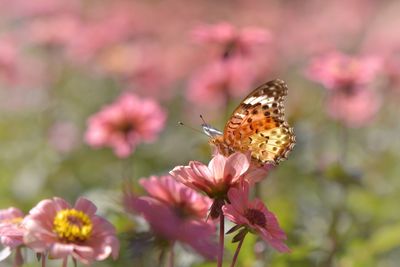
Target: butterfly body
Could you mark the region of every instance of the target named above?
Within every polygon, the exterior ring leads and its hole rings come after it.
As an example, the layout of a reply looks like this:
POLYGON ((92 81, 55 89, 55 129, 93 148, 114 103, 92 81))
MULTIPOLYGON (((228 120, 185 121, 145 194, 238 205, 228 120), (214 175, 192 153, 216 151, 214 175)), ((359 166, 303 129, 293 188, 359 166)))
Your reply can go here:
POLYGON ((223 133, 206 124, 203 124, 203 130, 211 137, 210 141, 218 150, 222 154, 227 156, 237 151, 245 153, 250 151, 253 161, 259 165, 263 165, 268 163, 277 164, 287 158, 288 154, 293 148, 295 144, 295 136, 293 130, 285 120, 283 102, 284 98, 287 94, 287 86, 284 81, 278 79, 268 82, 260 86, 248 95, 235 110, 226 124, 223 133))

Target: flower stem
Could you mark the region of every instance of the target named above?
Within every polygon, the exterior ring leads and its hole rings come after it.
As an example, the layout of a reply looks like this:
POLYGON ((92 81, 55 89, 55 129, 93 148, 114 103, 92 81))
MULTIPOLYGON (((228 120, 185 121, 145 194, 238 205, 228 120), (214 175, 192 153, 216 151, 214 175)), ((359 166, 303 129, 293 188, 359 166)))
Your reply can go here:
POLYGON ((234 255, 232 260, 231 267, 234 267, 236 263, 237 259, 239 253, 241 248, 244 241, 245 236, 245 234, 241 240, 240 240, 234 255))
POLYGON ((168 262, 168 267, 173 267, 174 265, 174 246, 172 245, 170 249, 169 257, 168 262))
POLYGON ((224 244, 224 216, 222 212, 221 211, 220 218, 220 225, 219 242, 218 260, 218 262, 217 266, 220 267, 222 267, 223 260, 224 244))
POLYGON ((18 248, 17 246, 15 253, 15 257, 13 265, 13 267, 19 267, 23 265, 23 259, 20 245, 18 248))

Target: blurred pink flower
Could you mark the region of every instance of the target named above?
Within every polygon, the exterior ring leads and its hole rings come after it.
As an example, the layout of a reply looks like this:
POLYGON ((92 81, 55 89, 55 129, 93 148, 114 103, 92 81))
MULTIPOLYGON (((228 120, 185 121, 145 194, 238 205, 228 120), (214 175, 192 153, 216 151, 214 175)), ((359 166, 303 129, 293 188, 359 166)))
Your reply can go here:
POLYGON ((9 39, 4 39, 0 40, 0 79, 2 79, 6 81, 7 82, 14 82, 16 79, 19 71, 18 54, 19 53, 17 48, 15 42, 9 39))
POLYGON ((228 196, 230 204, 225 204, 222 208, 224 215, 230 220, 240 226, 244 227, 246 232, 248 231, 257 233, 269 244, 280 252, 290 252, 290 249, 283 243, 286 238, 286 235, 280 227, 276 217, 272 212, 271 213, 260 199, 254 199, 253 201, 249 201, 249 184, 245 182, 238 188, 231 188, 228 193, 228 196))
POLYGON ((206 104, 216 106, 218 107, 227 103, 228 100, 233 97, 242 97, 250 88, 256 74, 247 61, 239 57, 228 60, 221 60, 208 65, 200 71, 194 74, 189 83, 188 90, 186 94, 188 100, 193 103, 200 105, 206 104))
POLYGON ((223 22, 218 24, 212 25, 203 25, 198 27, 193 30, 192 34, 194 40, 200 43, 215 44, 222 46, 224 53, 233 54, 238 54, 245 55, 251 53, 254 48, 258 45, 264 44, 271 40, 271 34, 265 29, 257 27, 247 27, 240 29, 237 28, 231 24, 226 22, 223 22))
POLYGON ((78 34, 79 24, 79 20, 75 15, 69 14, 63 14, 55 16, 42 17, 32 20, 28 25, 26 34, 28 37, 30 42, 41 45, 65 46, 69 43, 71 39, 75 38, 78 34))
POLYGON ((342 122, 348 127, 360 127, 370 123, 378 111, 380 107, 381 103, 379 97, 373 92, 369 90, 356 90, 350 94, 341 92, 337 93, 331 94, 327 100, 327 106, 328 114, 334 119, 338 120, 342 122))
POLYGON ((3 246, 9 247, 13 249, 23 244, 24 228, 20 225, 25 215, 18 209, 13 207, 7 208, 9 209, 0 210, 0 241, 3 246))
POLYGON ((134 91, 139 93, 141 95, 152 97, 159 99, 164 98, 168 98, 170 92, 165 89, 171 78, 167 73, 167 67, 164 59, 165 53, 164 49, 150 43, 126 42, 111 46, 99 53, 96 59, 99 70, 115 77, 121 81, 129 84, 133 84, 134 91))
POLYGON ((115 154, 119 157, 126 157, 130 155, 138 144, 142 142, 154 142, 159 133, 163 128, 166 120, 166 114, 160 106, 156 102, 151 99, 140 99, 135 95, 130 93, 126 93, 121 96, 112 104, 104 107, 101 111, 91 116, 88 121, 88 127, 85 138, 87 143, 92 146, 97 147, 107 146, 113 148, 115 154))
POLYGON ((213 240, 215 228, 211 222, 207 223, 203 221, 206 217, 208 209, 212 201, 208 198, 200 195, 193 190, 177 182, 171 176, 164 176, 158 177, 153 176, 148 179, 141 179, 140 182, 149 194, 149 196, 136 197, 129 191, 125 192, 124 201, 126 210, 133 213, 140 213, 148 222, 155 233, 160 236, 172 242, 178 241, 188 245, 205 257, 210 259, 214 259, 216 255, 217 247, 213 240))
POLYGON ((261 168, 255 169, 251 167, 250 156, 237 152, 227 157, 217 154, 213 157, 207 166, 200 162, 196 161, 191 161, 188 166, 176 166, 170 173, 176 180, 196 190, 202 191, 212 198, 221 199, 226 199, 228 190, 232 187, 237 186, 243 179, 253 184, 264 178, 268 174, 267 169, 261 168))
POLYGON ((77 127, 74 123, 67 121, 58 121, 53 124, 49 130, 48 137, 48 141, 54 149, 60 153, 67 153, 71 151, 78 146, 80 140, 79 131, 77 127))
POLYGON ((74 208, 61 198, 56 197, 52 199, 47 199, 40 202, 30 212, 24 220, 23 224, 26 228, 26 232, 24 236, 24 243, 38 253, 48 254, 50 258, 63 259, 65 263, 69 255, 85 264, 89 264, 94 261, 100 261, 105 259, 111 255, 115 260, 118 256, 119 250, 119 242, 116 236, 115 229, 112 224, 102 217, 95 215, 97 208, 93 203, 84 198, 79 198, 76 202, 74 208))
POLYGON ((333 52, 312 60, 307 72, 309 78, 322 84, 328 89, 336 90, 338 89, 351 90, 357 87, 365 86, 374 80, 378 72, 381 68, 381 62, 380 58, 371 56, 365 57, 354 57, 343 54, 339 52, 333 52))
POLYGON ((80 23, 79 30, 75 37, 71 39, 68 48, 68 54, 74 61, 81 62, 85 62, 94 58, 99 52, 108 47, 124 41, 126 40, 134 34, 136 30, 133 26, 135 24, 133 18, 132 13, 133 11, 123 5, 119 6, 108 6, 108 8, 100 10, 94 14, 95 19, 80 23))

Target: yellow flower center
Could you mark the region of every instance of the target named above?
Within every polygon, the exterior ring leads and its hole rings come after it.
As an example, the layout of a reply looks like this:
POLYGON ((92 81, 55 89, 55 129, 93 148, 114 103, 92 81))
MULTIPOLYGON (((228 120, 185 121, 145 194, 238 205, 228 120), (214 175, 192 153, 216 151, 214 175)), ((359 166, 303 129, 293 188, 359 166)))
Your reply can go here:
POLYGON ((84 212, 73 209, 65 209, 58 212, 54 220, 53 225, 53 230, 58 236, 62 240, 68 242, 81 242, 87 240, 90 236, 92 232, 93 225, 88 215, 87 216, 84 212))

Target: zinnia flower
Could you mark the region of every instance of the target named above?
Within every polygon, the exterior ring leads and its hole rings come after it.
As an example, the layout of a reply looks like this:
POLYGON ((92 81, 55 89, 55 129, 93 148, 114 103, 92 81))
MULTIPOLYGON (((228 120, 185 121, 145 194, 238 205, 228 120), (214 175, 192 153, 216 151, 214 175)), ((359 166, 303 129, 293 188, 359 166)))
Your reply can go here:
POLYGON ((9 209, 0 210, 0 242, 5 248, 1 251, 0 255, 0 261, 8 257, 11 253, 14 248, 15 250, 15 257, 14 266, 19 266, 23 264, 23 259, 21 253, 20 248, 23 244, 24 229, 21 224, 23 219, 24 215, 19 209, 13 207, 7 208, 9 209))
POLYGON ((98 261, 106 259, 110 254, 115 260, 119 252, 119 242, 116 236, 115 229, 112 224, 105 219, 95 214, 97 209, 93 203, 82 197, 78 199, 73 207, 61 198, 56 197, 52 199, 47 199, 40 202, 33 208, 25 219, 23 224, 26 228, 24 239, 26 245, 38 253, 48 254, 50 258, 59 259, 63 259, 66 265, 68 255, 85 264, 89 264, 93 261, 98 261))
POLYGON ((376 114, 379 110, 381 102, 378 96, 373 92, 369 90, 358 90, 349 95, 345 93, 337 93, 330 95, 327 101, 327 110, 330 117, 341 122, 348 127, 360 127, 372 122, 376 114))
POLYGON ((156 235, 171 242, 179 241, 191 247, 206 258, 213 259, 216 255, 217 247, 213 240, 215 228, 211 222, 205 222, 207 211, 211 204, 211 200, 204 196, 200 195, 193 190, 177 182, 171 176, 163 176, 159 177, 153 176, 148 179, 141 179, 140 184, 145 188, 149 195, 137 197, 133 195, 131 191, 125 192, 124 202, 126 210, 133 213, 140 213, 150 225, 156 235))
POLYGON ((119 157, 126 157, 130 155, 138 144, 142 142, 154 142, 159 133, 163 128, 166 120, 166 114, 156 102, 150 99, 141 99, 133 94, 127 93, 123 95, 112 104, 105 107, 99 112, 90 117, 88 121, 88 128, 86 134, 86 142, 95 147, 109 146, 113 148, 115 154, 119 157))
POLYGON ((190 80, 187 93, 187 99, 191 102, 198 105, 204 104, 218 106, 224 105, 231 97, 242 97, 247 91, 255 77, 255 73, 250 62, 246 61, 239 57, 237 57, 230 60, 218 61, 208 65, 204 68, 197 72, 195 74, 190 80))
POLYGON ((290 252, 289 248, 283 243, 286 238, 286 235, 279 225, 276 217, 272 212, 271 213, 260 199, 254 199, 253 201, 249 201, 249 184, 245 182, 238 188, 231 188, 228 193, 228 196, 230 204, 225 204, 222 208, 225 217, 238 225, 232 229, 244 228, 239 233, 237 237, 244 238, 244 236, 247 232, 251 232, 259 234, 263 240, 279 251, 282 252, 290 252))
POLYGON ((336 52, 314 60, 311 64, 308 70, 308 76, 312 79, 321 83, 330 91, 329 94, 326 107, 329 115, 334 119, 340 121, 349 127, 359 127, 371 121, 379 109, 380 103, 379 97, 371 90, 370 85, 376 77, 381 68, 381 60, 375 57, 353 57, 336 52))
POLYGON ((257 27, 247 27, 239 29, 228 23, 223 22, 218 24, 212 25, 203 25, 198 27, 194 29, 193 34, 194 40, 200 43, 209 43, 214 44, 221 45, 226 52, 231 53, 235 53, 246 54, 250 53, 253 48, 258 45, 263 44, 267 42, 271 39, 271 35, 267 30, 257 27))
POLYGON ((328 89, 335 90, 350 90, 368 85, 376 76, 381 67, 381 61, 379 58, 370 56, 368 57, 353 57, 337 52, 333 52, 317 58, 312 61, 307 71, 307 74, 309 78, 322 84, 328 89))
POLYGON ((227 157, 217 153, 211 160, 207 166, 200 162, 196 161, 191 161, 188 166, 176 166, 170 173, 176 180, 196 190, 202 191, 212 198, 226 198, 227 193, 230 188, 238 185, 241 180, 247 180, 252 184, 259 181, 267 175, 267 168, 252 168, 250 160, 250 154, 247 155, 237 152, 227 157))

